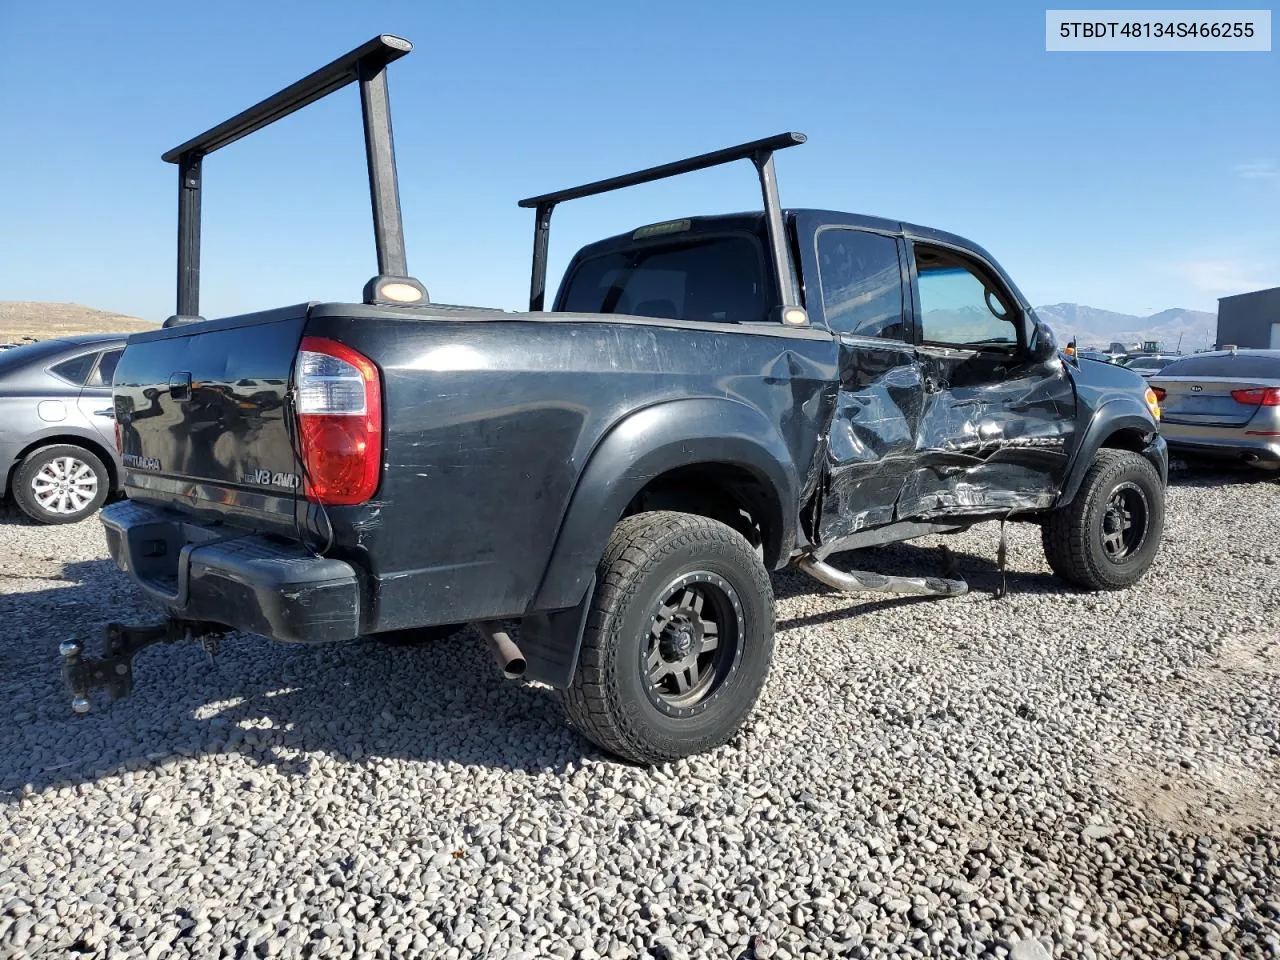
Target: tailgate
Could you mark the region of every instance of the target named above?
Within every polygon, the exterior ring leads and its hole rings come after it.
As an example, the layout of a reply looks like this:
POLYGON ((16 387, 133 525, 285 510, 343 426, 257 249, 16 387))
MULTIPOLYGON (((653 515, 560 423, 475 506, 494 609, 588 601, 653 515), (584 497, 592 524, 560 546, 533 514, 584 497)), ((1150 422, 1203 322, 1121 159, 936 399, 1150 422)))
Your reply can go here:
POLYGON ((1163 422, 1180 424, 1230 427, 1245 425, 1257 411, 1259 403, 1242 403, 1233 395, 1234 391, 1256 390, 1268 386, 1269 382, 1240 378, 1206 377, 1157 377, 1151 379, 1152 385, 1164 389, 1165 395, 1161 402, 1163 422))
POLYGON ((114 406, 119 427, 127 492, 134 499, 179 502, 189 508, 254 515, 287 515, 291 524, 294 499, 300 494, 293 425, 286 400, 295 358, 306 320, 306 305, 264 313, 187 325, 131 337, 114 377, 114 406))

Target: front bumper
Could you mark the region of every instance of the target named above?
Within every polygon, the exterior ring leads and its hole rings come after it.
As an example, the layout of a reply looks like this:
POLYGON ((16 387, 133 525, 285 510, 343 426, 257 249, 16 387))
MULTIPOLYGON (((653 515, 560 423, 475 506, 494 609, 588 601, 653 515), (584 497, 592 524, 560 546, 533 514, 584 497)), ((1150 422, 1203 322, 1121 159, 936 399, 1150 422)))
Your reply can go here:
POLYGON ((225 524, 197 521, 187 514, 126 499, 101 511, 109 550, 116 565, 179 620, 210 622, 288 642, 320 643, 351 639, 361 634, 361 579, 351 564, 332 558, 319 557, 298 543, 286 543, 225 524))

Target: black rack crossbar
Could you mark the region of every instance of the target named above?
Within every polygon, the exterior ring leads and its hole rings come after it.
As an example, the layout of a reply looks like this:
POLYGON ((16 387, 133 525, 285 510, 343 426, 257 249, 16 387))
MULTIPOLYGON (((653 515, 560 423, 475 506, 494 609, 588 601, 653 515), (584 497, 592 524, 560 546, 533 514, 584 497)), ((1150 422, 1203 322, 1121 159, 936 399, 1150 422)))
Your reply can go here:
POLYGON ((384 284, 399 282, 403 301, 404 283, 421 290, 421 284, 408 277, 391 126, 385 66, 413 50, 408 39, 381 34, 264 100, 161 155, 164 161, 179 165, 178 269, 177 314, 172 320, 180 321, 198 318, 199 306, 201 165, 203 157, 253 133, 354 82, 359 82, 379 273, 365 289, 365 300, 372 301, 384 284))
POLYGON ((752 160, 759 174, 772 256, 784 307, 793 304, 794 294, 772 156, 775 151, 805 143, 806 135, 796 132, 788 132, 622 175, 521 200, 519 207, 535 209, 535 239, 531 282, 530 311, 541 311, 544 305, 548 246, 551 214, 557 204, 696 171, 744 159, 752 160))

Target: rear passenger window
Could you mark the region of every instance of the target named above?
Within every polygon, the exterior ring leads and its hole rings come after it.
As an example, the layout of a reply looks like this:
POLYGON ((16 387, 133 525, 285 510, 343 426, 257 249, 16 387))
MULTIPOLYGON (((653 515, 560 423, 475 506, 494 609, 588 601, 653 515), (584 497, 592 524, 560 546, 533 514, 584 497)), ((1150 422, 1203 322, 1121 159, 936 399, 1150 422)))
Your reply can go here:
POLYGON ((78 386, 84 385, 93 367, 97 353, 88 353, 64 361, 49 368, 51 372, 60 378, 78 386))
POLYGON ((905 340, 906 332, 903 316, 903 293, 898 246, 892 237, 846 229, 825 229, 818 234, 817 243, 821 288, 826 319, 832 332, 905 340))
POLYGON ((566 280, 558 309, 564 312, 622 314, 654 318, 717 323, 758 323, 767 319, 769 304, 761 251, 755 239, 743 236, 724 236, 648 245, 603 254, 581 262, 566 280))
POLYGON ((115 369, 123 352, 123 348, 103 352, 99 363, 89 379, 89 386, 111 387, 115 369))

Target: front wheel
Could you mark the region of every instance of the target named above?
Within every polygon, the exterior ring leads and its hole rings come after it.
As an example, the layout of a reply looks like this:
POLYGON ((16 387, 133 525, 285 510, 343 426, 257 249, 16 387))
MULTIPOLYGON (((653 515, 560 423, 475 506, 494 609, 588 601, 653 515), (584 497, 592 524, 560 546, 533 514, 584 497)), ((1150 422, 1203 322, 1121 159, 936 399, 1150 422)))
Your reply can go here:
POLYGON ((1072 503, 1051 513, 1043 522, 1042 537, 1046 558, 1057 576, 1088 590, 1117 590, 1133 585, 1148 571, 1158 551, 1164 524, 1165 490, 1155 469, 1143 456, 1126 450, 1100 449, 1072 503))
POLYGON ((597 572, 597 583, 572 684, 560 695, 572 724, 595 744, 625 759, 655 764, 709 750, 729 741, 751 711, 766 679, 772 657, 775 623, 774 599, 768 574, 749 541, 725 524, 700 516, 658 510, 625 518, 615 528, 597 572))

